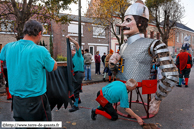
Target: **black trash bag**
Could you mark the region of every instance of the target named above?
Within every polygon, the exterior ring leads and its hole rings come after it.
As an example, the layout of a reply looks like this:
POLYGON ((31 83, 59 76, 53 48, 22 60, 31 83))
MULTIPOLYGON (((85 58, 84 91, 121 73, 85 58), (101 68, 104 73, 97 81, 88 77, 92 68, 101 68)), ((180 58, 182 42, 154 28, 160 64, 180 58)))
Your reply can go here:
POLYGON ((72 95, 74 90, 72 81, 75 81, 75 79, 72 72, 73 68, 71 52, 69 39, 67 39, 67 66, 59 66, 57 69, 57 70, 51 72, 47 72, 47 76, 46 74, 47 80, 47 94, 51 109, 52 110, 56 105, 59 110, 64 103, 64 107, 67 108, 69 102, 71 105, 71 101, 69 97, 70 96, 72 95))

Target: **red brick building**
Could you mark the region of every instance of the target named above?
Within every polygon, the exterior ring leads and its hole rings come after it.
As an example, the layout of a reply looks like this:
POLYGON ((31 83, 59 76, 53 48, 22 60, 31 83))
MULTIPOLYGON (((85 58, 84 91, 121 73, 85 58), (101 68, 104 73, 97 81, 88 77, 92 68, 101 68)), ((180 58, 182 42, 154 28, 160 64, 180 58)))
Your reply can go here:
MULTIPOLYGON (((101 56, 102 56, 104 52, 107 53, 109 48, 108 41, 108 30, 104 30, 103 27, 95 25, 95 23, 93 19, 92 18, 82 17, 81 18, 82 23, 81 21, 82 43, 81 48, 82 50, 89 49, 89 52, 94 56, 96 51, 99 51, 101 56)), ((57 56, 58 55, 62 55, 66 57, 67 53, 66 52, 67 48, 66 41, 66 35, 70 35, 71 37, 77 41, 78 41, 78 16, 74 15, 70 15, 69 17, 71 20, 71 22, 67 24, 63 24, 54 22, 52 22, 53 38, 53 52, 55 59, 57 56)), ((65 14, 60 14, 63 15, 65 14)))

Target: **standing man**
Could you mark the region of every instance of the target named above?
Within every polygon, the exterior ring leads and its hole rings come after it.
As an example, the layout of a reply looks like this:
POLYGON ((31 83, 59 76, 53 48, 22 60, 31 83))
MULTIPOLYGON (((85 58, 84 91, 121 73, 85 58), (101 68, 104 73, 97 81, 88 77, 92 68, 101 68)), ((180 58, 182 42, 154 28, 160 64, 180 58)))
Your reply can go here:
POLYGON ((182 87, 181 84, 183 79, 183 75, 185 79, 185 87, 188 87, 188 82, 191 69, 192 65, 192 58, 191 53, 190 55, 187 51, 186 53, 187 48, 184 46, 182 46, 182 52, 180 52, 177 56, 176 61, 176 65, 178 69, 179 73, 179 85, 176 86, 178 87, 182 87))
POLYGON ((115 81, 102 88, 102 90, 98 91, 97 95, 97 99, 95 100, 101 105, 96 109, 92 109, 91 113, 91 117, 93 120, 97 120, 96 119, 97 114, 99 114, 107 118, 112 120, 116 120, 118 119, 118 115, 116 111, 113 107, 112 104, 115 103, 120 102, 120 107, 124 108, 127 113, 133 117, 137 119, 137 120, 140 125, 143 125, 143 120, 130 109, 129 106, 128 94, 127 91, 131 91, 135 89, 138 84, 137 83, 134 79, 130 79, 125 82, 127 83, 124 83, 120 81, 115 81))
POLYGON ((84 81, 88 80, 87 79, 87 77, 90 81, 91 79, 91 66, 92 56, 91 52, 90 54, 88 49, 85 49, 84 60, 84 67, 85 73, 85 77, 84 81))
POLYGON ((46 94, 47 87, 46 80, 46 70, 50 72, 57 69, 57 64, 55 60, 51 57, 49 52, 45 47, 37 45, 40 41, 42 36, 43 29, 42 24, 35 20, 30 20, 25 23, 23 31, 24 35, 24 38, 20 40, 15 42, 9 43, 5 45, 0 54, 0 59, 4 61, 6 60, 7 67, 8 71, 9 89, 13 99, 13 118, 17 121, 50 121, 52 120, 51 116, 51 112, 48 100, 46 94))
POLYGON ((81 88, 82 80, 84 76, 84 58, 83 58, 81 50, 79 46, 78 42, 73 39, 68 35, 65 37, 70 39, 69 40, 75 44, 75 49, 76 47, 75 51, 74 49, 71 51, 72 55, 72 61, 74 66, 73 71, 74 69, 74 73, 75 75, 74 76, 76 80, 76 82, 74 82, 74 94, 75 100, 74 104, 70 110, 69 111, 69 112, 73 112, 77 110, 79 110, 78 104, 79 100, 79 93, 81 92, 81 88))
MULTIPOLYGON (((104 68, 105 70, 105 63, 106 53, 104 51, 104 54, 101 58, 101 59, 103 63, 104 68)), ((103 69, 103 73, 104 75, 104 71, 103 69)))
POLYGON ((105 63, 106 53, 104 51, 104 55, 101 57, 102 63, 103 61, 103 65, 105 68, 105 63))
POLYGON ((95 57, 95 67, 96 65, 95 71, 96 75, 99 74, 101 74, 100 69, 100 61, 101 63, 100 58, 99 51, 97 51, 95 57))

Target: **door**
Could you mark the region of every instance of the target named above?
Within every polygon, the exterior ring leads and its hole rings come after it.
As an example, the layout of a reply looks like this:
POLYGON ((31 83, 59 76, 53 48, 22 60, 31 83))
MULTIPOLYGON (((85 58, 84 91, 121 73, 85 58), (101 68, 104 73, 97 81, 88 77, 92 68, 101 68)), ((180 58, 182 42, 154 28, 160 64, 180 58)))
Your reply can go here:
POLYGON ((94 51, 94 46, 89 46, 89 51, 92 55, 92 62, 94 62, 94 54, 95 56, 94 51))
POLYGON ((97 52, 98 50, 101 57, 104 55, 105 52, 107 55, 107 47, 103 46, 97 46, 97 52))

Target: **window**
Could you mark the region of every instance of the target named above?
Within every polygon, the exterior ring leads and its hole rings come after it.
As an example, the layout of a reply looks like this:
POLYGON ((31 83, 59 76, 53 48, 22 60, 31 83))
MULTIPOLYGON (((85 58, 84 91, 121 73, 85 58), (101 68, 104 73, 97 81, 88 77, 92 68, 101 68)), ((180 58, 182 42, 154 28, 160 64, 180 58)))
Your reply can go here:
MULTIPOLYGON (((71 22, 68 27, 68 34, 71 36, 78 36, 78 22, 71 22)), ((83 23, 81 26, 81 36, 83 36, 83 23)))
POLYGON ((153 31, 149 32, 151 33, 150 35, 150 39, 151 37, 153 40, 154 36, 154 32, 153 31))
POLYGON ((184 34, 182 32, 181 39, 182 44, 184 41, 184 34))
POLYGON ((194 43, 194 35, 192 39, 193 39, 193 45, 194 43))
POLYGON ((104 31, 103 27, 99 26, 93 26, 93 37, 100 38, 105 38, 105 29, 104 31))
POLYGON ((120 35, 120 27, 118 26, 116 26, 116 35, 120 35))
POLYGON ((150 31, 147 31, 147 38, 150 38, 150 31))
POLYGON ((179 42, 179 33, 177 33, 176 41, 179 42))
POLYGON ((6 27, 5 24, 2 23, 1 26, 1 31, 6 31, 6 27))
POLYGON ((48 34, 49 27, 50 26, 46 23, 41 24, 43 25, 43 34, 48 34))
POLYGON ((1 29, 0 27, 1 31, 5 31, 3 32, 8 31, 12 31, 12 29, 10 29, 14 26, 10 23, 1 23, 1 29))

